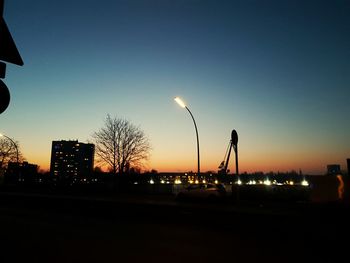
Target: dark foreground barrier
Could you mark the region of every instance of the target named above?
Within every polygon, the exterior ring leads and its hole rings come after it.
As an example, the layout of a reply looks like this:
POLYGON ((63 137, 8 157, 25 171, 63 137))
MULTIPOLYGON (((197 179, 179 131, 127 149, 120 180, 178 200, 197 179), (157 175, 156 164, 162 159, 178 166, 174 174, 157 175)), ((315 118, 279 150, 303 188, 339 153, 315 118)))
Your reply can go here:
POLYGON ((260 201, 282 201, 286 202, 309 201, 310 199, 310 195, 311 191, 309 187, 302 186, 278 185, 243 185, 239 186, 234 186, 232 190, 232 197, 241 199, 239 200, 260 201))

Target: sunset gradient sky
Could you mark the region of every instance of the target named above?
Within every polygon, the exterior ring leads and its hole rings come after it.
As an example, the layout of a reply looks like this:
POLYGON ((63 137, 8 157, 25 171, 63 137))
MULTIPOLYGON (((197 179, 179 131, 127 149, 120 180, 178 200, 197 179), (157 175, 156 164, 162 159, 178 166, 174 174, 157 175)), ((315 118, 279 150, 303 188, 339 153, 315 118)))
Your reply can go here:
MULTIPOLYGON (((10 107, 0 116, 0 131, 20 142, 22 152, 29 162, 39 164, 42 169, 49 169, 51 140, 74 139, 84 142, 91 140, 92 133, 101 127, 107 114, 126 118, 143 129, 152 143, 152 154, 146 168, 161 171, 196 171, 196 144, 194 127, 188 112, 177 105, 172 98, 179 96, 185 100, 196 119, 199 131, 202 171, 212 170, 216 171, 225 154, 232 129, 237 129, 239 139, 240 171, 284 171, 302 169, 304 173, 324 174, 328 163, 339 163, 345 169, 345 159, 350 157, 350 86, 350 2, 345 0, 256 1, 148 0, 38 0, 34 1, 6 0, 4 15, 25 64, 22 68, 9 64, 5 81, 12 95, 10 107)), ((229 169, 234 170, 233 161, 229 169)))

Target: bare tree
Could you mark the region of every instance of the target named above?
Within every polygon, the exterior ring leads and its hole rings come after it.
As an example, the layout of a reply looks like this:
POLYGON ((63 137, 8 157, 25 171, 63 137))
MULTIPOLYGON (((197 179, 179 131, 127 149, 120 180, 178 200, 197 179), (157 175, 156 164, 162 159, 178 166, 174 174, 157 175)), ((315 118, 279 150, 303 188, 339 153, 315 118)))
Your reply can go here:
POLYGON ((123 174, 130 167, 142 166, 143 161, 148 160, 151 147, 148 139, 143 131, 138 127, 134 125, 127 120, 121 118, 113 117, 113 118, 108 114, 105 121, 104 127, 103 127, 92 135, 95 146, 96 154, 98 158, 96 159, 101 163, 106 164, 114 174, 123 174))
POLYGON ((5 168, 7 166, 9 162, 17 162, 17 150, 18 148, 18 150, 19 161, 23 160, 22 155, 19 149, 19 144, 17 141, 13 141, 13 142, 7 138, 1 137, 0 138, 0 170, 5 168), (16 146, 14 144, 15 142, 16 146))

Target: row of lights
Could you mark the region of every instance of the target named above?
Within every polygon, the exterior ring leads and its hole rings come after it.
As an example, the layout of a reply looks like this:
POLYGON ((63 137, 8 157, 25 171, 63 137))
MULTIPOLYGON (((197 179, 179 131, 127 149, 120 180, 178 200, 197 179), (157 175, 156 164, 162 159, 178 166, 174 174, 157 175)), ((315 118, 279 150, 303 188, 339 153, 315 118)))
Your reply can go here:
MULTIPOLYGON (((188 180, 187 183, 192 184, 207 183, 207 181, 205 179, 201 181, 197 180, 188 180)), ((183 182, 179 179, 175 179, 174 184, 182 184, 183 182)), ((162 179, 160 182, 162 184, 170 184, 170 181, 166 181, 162 179)), ((155 181, 152 179, 151 179, 147 182, 150 184, 155 184, 155 181)), ((217 180, 215 180, 214 183, 217 184, 220 182, 217 180)), ((134 182, 135 185, 139 183, 138 182, 134 182)))
MULTIPOLYGON (((290 180, 283 183, 279 183, 275 180, 271 182, 268 178, 263 181, 259 180, 260 181, 251 180, 246 183, 246 185, 256 185, 256 184, 269 186, 274 185, 295 185, 294 181, 290 180)), ((200 182, 199 180, 189 180, 188 183, 191 184, 199 184, 200 182)), ((309 186, 309 185, 308 181, 304 179, 300 184, 303 186, 309 186)), ((183 183, 182 182, 180 179, 179 179, 175 179, 174 184, 178 185, 183 183)), ((170 182, 162 179, 160 182, 162 184, 170 184, 170 182)), ((236 184, 241 185, 244 183, 239 179, 236 182, 236 184)), ((147 182, 150 184, 155 184, 155 181, 152 179, 147 182)), ((207 183, 207 181, 205 179, 201 181, 201 183, 207 183)), ((216 184, 220 183, 219 182, 217 179, 213 182, 216 184)), ((138 182, 134 182, 134 184, 138 184, 138 182)))
MULTIPOLYGON (((267 186, 276 185, 293 185, 295 184, 294 181, 290 180, 291 181, 286 181, 283 183, 279 183, 275 180, 271 182, 268 178, 263 181, 259 180, 260 181, 251 180, 246 183, 248 185, 250 185, 263 184, 267 186)), ((304 179, 300 184, 303 186, 309 186, 309 185, 308 181, 304 179)), ((239 178, 236 182, 236 184, 241 185, 243 184, 241 180, 239 178)))

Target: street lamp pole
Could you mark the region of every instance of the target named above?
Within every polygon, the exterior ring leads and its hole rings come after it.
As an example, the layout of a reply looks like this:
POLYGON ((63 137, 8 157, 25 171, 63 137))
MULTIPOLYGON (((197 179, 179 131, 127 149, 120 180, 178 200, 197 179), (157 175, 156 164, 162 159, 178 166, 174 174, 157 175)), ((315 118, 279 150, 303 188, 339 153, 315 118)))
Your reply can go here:
POLYGON ((200 158, 199 143, 199 139, 197 126, 194 118, 191 112, 187 106, 185 107, 190 114, 192 118, 195 128, 196 133, 197 145, 197 172, 199 178, 200 175, 200 158))
POLYGON ((194 118, 192 113, 183 101, 178 97, 177 96, 174 100, 183 108, 187 108, 186 109, 189 113, 193 121, 195 128, 197 144, 197 176, 199 179, 200 175, 200 156, 199 143, 199 139, 197 126, 194 118))
POLYGON ((11 138, 3 134, 0 134, 0 137, 4 137, 12 142, 13 145, 15 146, 16 152, 17 165, 19 165, 19 153, 17 145, 11 138))

